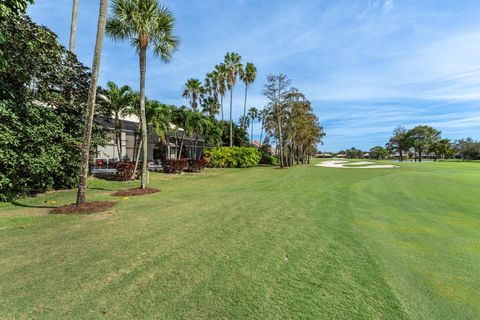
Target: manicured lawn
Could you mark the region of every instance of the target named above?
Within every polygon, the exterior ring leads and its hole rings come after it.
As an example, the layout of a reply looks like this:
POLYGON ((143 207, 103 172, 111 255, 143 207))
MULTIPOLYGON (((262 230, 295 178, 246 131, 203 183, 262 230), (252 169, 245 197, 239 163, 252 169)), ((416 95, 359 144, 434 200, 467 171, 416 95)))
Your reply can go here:
MULTIPOLYGON (((162 192, 134 198, 116 198, 120 203, 109 212, 87 216, 48 215, 46 207, 74 202, 75 191, 61 191, 19 201, 14 204, 0 204, 0 319, 7 319, 136 319, 142 318, 179 319, 474 319, 480 315, 480 163, 433 163, 406 163, 395 169, 350 169, 324 168, 308 165, 283 170, 268 168, 208 170, 206 174, 174 176, 152 175, 151 186, 161 188, 162 192)), ((109 200, 111 192, 138 184, 91 180, 89 200, 109 200)))

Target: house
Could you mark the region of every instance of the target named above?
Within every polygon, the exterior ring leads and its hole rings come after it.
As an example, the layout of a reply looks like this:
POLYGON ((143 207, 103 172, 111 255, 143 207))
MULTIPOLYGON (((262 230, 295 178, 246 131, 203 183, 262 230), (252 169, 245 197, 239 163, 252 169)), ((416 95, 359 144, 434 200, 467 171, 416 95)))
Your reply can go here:
MULTIPOLYGON (((109 141, 105 146, 97 146, 96 151, 94 156, 94 160, 100 159, 108 162, 127 161, 134 161, 139 153, 142 159, 142 152, 139 152, 140 139, 141 135, 139 129, 139 119, 134 115, 129 117, 125 117, 120 120, 121 128, 121 146, 118 145, 115 130, 115 124, 113 119, 96 118, 95 122, 104 126, 107 130, 109 141)), ((203 154, 203 150, 205 146, 205 140, 203 136, 198 135, 188 136, 184 136, 184 129, 170 125, 170 129, 165 138, 161 138, 151 131, 148 135, 148 161, 152 161, 157 162, 164 159, 188 158, 199 159, 203 154), (181 146, 182 150, 180 155, 178 155, 181 146)))

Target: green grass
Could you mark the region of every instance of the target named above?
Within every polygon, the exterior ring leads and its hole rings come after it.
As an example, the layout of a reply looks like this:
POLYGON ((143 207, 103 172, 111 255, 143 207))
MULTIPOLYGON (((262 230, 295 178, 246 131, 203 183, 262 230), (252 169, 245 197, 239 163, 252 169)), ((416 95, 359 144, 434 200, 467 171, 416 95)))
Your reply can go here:
MULTIPOLYGON (((151 186, 161 188, 161 193, 128 199, 116 198, 120 203, 110 212, 86 216, 49 215, 45 207, 71 203, 75 196, 75 191, 61 191, 21 200, 13 204, 0 204, 0 319, 143 319, 147 318, 170 319, 476 319, 480 313, 480 167, 478 163, 429 162, 420 164, 405 163, 396 169, 348 169, 324 168, 308 165, 281 170, 269 167, 246 169, 212 169, 201 175, 166 176, 161 174, 152 174, 151 186)), ((109 200, 111 191, 131 187, 137 184, 91 180, 88 200, 109 200)))

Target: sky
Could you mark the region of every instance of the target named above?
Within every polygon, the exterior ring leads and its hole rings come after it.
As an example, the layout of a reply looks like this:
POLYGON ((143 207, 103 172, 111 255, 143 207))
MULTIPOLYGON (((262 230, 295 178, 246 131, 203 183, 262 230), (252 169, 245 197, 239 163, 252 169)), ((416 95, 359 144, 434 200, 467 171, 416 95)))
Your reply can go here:
MULTIPOLYGON (((321 151, 335 151, 355 147, 366 150, 376 145, 385 145, 395 127, 402 125, 408 129, 420 124, 433 126, 442 131, 443 136, 453 140, 468 137, 480 140, 480 0, 309 0, 165 0, 160 2, 172 11, 176 19, 175 32, 182 42, 169 65, 149 55, 147 59, 147 76, 146 95, 167 104, 186 105, 187 101, 181 96, 183 86, 188 78, 202 78, 221 61, 227 51, 240 53, 243 63, 253 62, 257 68, 257 80, 249 90, 247 106, 261 109, 267 103, 261 92, 268 74, 285 73, 292 81, 294 86, 304 93, 312 104, 326 135, 321 151)), ((138 56, 128 42, 114 42, 106 37, 101 61, 100 85, 112 80, 120 85, 126 84, 138 90, 139 82, 138 56)), ((61 43, 68 48, 71 13, 71 0, 36 0, 36 4, 29 6, 28 13, 35 22, 46 26, 58 35, 61 43)), ((99 0, 80 0, 77 33, 76 53, 84 64, 91 67, 99 7, 99 0)), ((234 119, 238 120, 243 111, 243 84, 238 84, 234 92, 234 119)), ((258 139, 261 126, 257 123, 254 127, 254 136, 258 139)))

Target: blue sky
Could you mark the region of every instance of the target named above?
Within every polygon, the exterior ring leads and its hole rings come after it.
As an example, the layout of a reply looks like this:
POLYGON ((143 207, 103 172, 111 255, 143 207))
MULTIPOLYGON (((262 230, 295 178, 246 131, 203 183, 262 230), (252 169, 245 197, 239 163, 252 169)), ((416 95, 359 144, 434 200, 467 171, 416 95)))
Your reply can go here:
MULTIPOLYGON (((336 151, 354 146, 363 149, 385 144, 394 128, 399 125, 409 128, 419 124, 431 125, 441 130, 444 136, 453 139, 467 137, 480 138, 480 0, 454 0, 356 0, 305 1, 299 0, 167 0, 160 2, 172 10, 177 20, 175 31, 182 43, 172 62, 166 65, 148 56, 147 96, 168 103, 180 105, 187 102, 181 97, 182 87, 188 77, 201 78, 222 60, 226 51, 234 51, 242 54, 243 62, 252 61, 258 68, 257 80, 250 90, 248 106, 263 107, 266 101, 260 94, 267 74, 283 72, 293 80, 294 86, 303 91, 312 102, 316 112, 327 134, 322 150, 336 151)), ((138 57, 128 43, 118 43, 106 39, 102 59, 100 83, 104 84, 110 80, 138 89, 138 57)), ((36 4, 29 7, 28 12, 36 22, 47 26, 58 35, 62 44, 68 46, 71 9, 71 0, 36 0, 36 4)), ((80 0, 77 42, 77 55, 86 65, 91 66, 98 12, 99 0, 80 0)), ((238 85, 234 97, 234 118, 238 118, 243 111, 243 85, 238 85)), ((255 125, 255 133, 259 135, 259 126, 255 125)))

